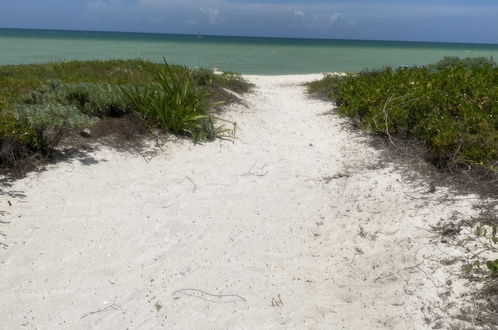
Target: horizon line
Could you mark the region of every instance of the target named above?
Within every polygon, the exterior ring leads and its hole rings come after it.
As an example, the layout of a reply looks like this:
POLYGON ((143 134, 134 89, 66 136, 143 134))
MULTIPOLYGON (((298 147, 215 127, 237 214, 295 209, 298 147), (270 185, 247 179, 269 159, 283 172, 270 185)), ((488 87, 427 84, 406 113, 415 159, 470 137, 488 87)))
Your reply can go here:
POLYGON ((328 38, 297 37, 272 36, 246 35, 227 35, 207 34, 197 33, 199 34, 184 33, 147 32, 129 31, 98 30, 65 29, 43 28, 5 27, 0 26, 0 30, 20 30, 43 31, 77 32, 110 33, 146 34, 172 36, 172 35, 181 36, 196 36, 200 35, 204 37, 218 37, 258 39, 278 39, 301 40, 333 41, 360 41, 383 42, 417 43, 438 44, 456 44, 479 45, 493 45, 498 46, 498 43, 486 42, 473 43, 471 42, 441 41, 413 40, 365 39, 328 38))

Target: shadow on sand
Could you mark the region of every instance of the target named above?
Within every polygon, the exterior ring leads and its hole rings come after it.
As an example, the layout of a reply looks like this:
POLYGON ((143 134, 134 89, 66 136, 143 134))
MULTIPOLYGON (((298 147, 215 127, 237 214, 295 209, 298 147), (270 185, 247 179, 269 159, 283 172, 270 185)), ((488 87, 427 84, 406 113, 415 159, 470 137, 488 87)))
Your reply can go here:
POLYGON ((7 236, 3 230, 2 226, 3 227, 11 223, 11 222, 8 218, 10 214, 6 209, 13 206, 11 200, 21 200, 27 198, 23 191, 12 189, 13 185, 8 179, 2 178, 4 179, 0 179, 0 196, 2 201, 0 204, 0 248, 7 249, 8 247, 7 240, 7 236))

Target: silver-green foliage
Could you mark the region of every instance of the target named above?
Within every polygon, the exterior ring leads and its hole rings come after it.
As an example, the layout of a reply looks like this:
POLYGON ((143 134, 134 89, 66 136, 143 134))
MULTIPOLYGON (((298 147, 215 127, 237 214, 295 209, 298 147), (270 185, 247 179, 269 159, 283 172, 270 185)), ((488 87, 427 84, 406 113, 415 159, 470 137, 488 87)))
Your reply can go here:
POLYGON ((130 111, 130 104, 128 99, 122 91, 120 86, 106 83, 78 83, 64 84, 59 81, 49 81, 48 83, 38 88, 32 92, 24 99, 24 103, 29 104, 45 104, 54 103, 75 105, 84 113, 101 117, 107 116, 118 117, 130 111))
POLYGON ((18 120, 35 131, 40 141, 46 141, 46 147, 51 148, 57 145, 65 132, 69 129, 87 127, 92 125, 98 120, 81 113, 75 106, 69 105, 65 105, 58 103, 45 103, 41 104, 27 104, 19 105, 16 109, 15 114, 18 120))

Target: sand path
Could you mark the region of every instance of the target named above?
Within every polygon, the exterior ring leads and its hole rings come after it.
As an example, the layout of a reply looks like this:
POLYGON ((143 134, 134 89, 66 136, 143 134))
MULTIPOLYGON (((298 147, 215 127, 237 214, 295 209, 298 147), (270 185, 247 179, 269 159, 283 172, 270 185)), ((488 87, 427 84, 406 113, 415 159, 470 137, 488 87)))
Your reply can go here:
POLYGON ((0 251, 0 329, 243 329, 422 329, 430 327, 423 318, 429 313, 427 308, 439 303, 446 274, 437 267, 441 258, 458 253, 429 243, 434 238, 426 229, 455 210, 470 215, 472 198, 442 204, 425 196, 426 182, 408 183, 392 165, 379 167, 379 154, 365 143, 364 138, 343 128, 339 117, 321 115, 332 108, 331 104, 306 97, 302 83, 320 76, 249 77, 257 86, 254 94, 246 96, 246 107, 237 104, 225 115, 239 124, 235 143, 219 141, 195 146, 186 141, 167 145, 152 159, 117 152, 105 148, 22 179, 3 189, 0 210, 8 211, 0 217, 0 240, 5 246, 0 251))

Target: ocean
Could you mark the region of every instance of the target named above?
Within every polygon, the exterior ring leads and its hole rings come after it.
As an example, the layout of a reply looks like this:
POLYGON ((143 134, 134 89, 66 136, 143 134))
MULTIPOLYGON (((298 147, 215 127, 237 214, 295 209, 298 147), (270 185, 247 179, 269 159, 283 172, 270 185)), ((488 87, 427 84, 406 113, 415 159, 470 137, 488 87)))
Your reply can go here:
POLYGON ((76 60, 132 59, 140 58, 157 62, 163 61, 163 57, 170 63, 187 65, 193 67, 216 68, 223 71, 234 71, 246 74, 297 74, 340 71, 347 72, 381 68, 385 66, 418 65, 433 63, 447 56, 472 57, 493 57, 498 59, 498 45, 491 44, 440 43, 418 42, 337 40, 236 37, 132 33, 41 30, 0 29, 0 64, 18 64, 76 60))

